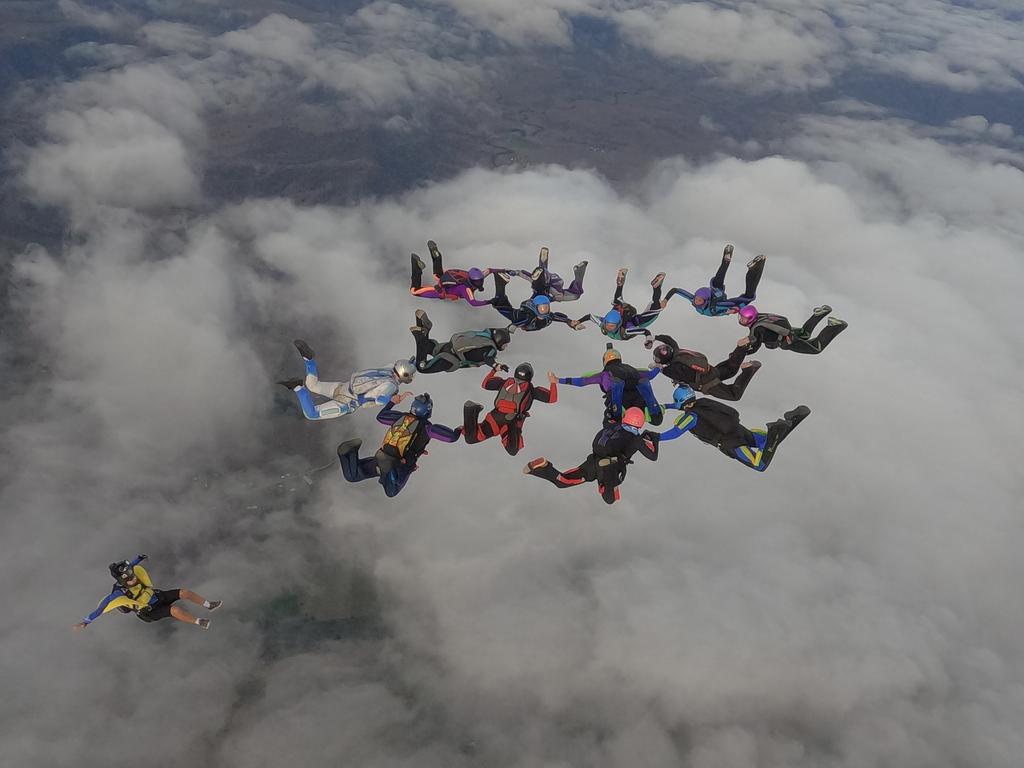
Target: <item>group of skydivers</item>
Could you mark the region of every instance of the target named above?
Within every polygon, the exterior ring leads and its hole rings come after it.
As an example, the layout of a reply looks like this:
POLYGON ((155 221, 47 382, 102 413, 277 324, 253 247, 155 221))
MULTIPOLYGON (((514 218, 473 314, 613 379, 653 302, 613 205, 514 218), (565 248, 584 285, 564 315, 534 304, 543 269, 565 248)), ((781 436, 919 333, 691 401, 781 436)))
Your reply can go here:
POLYGON ((663 272, 653 277, 651 302, 641 311, 622 300, 627 268, 618 271, 611 309, 603 315, 589 314, 576 319, 552 309, 552 303, 577 301, 582 295, 587 261, 577 264, 570 284, 548 269, 548 248, 541 248, 538 266, 531 270, 504 268, 445 269, 437 243, 428 241, 433 279, 425 285, 425 263, 415 252, 411 257, 411 294, 424 299, 464 301, 475 307, 492 306, 509 322, 505 326, 458 332, 442 343, 430 337, 433 325, 424 309, 417 310, 411 332, 415 341, 415 357, 397 361, 392 367, 359 371, 347 381, 321 381, 314 351, 303 339, 294 342, 305 364, 305 377, 278 382, 295 393, 307 420, 333 419, 364 407, 382 407, 376 419, 388 428, 379 448, 372 457, 360 458, 361 439, 346 440, 337 447, 342 473, 349 483, 377 479, 388 498, 397 495, 405 486, 430 441, 478 443, 497 436, 510 456, 523 448, 523 425, 534 402, 556 403, 559 384, 580 387, 597 385, 605 396, 602 428, 594 438, 590 455, 578 466, 561 472, 543 457, 530 461, 523 471, 565 488, 596 481, 602 499, 614 504, 634 453, 656 461, 659 443, 690 433, 752 469, 765 471, 782 441, 811 411, 801 404, 764 428, 752 431, 741 424, 737 411, 719 400, 739 400, 761 363, 744 359, 762 347, 818 355, 848 324, 830 316, 831 307, 819 306, 802 326, 795 327, 783 316, 758 312, 753 303, 767 258, 759 254, 747 264, 745 292, 731 299, 725 292, 725 277, 733 256, 733 246, 726 245, 719 268, 708 285, 691 292, 673 287, 662 299, 663 272), (627 364, 609 341, 599 371, 576 377, 557 377, 548 371, 548 387, 533 384, 534 368, 525 361, 512 370, 497 361, 516 331, 535 332, 558 322, 579 331, 587 321, 595 323, 606 337, 620 342, 643 336, 645 348, 653 349, 653 365, 643 370, 627 364), (699 313, 710 317, 734 314, 748 333, 725 360, 713 366, 704 354, 681 347, 670 335, 653 335, 649 329, 674 295, 684 296, 699 313), (496 392, 493 408, 481 419, 482 404, 465 402, 463 425, 453 428, 431 422, 433 401, 427 393, 398 392, 402 385, 411 383, 416 373, 429 374, 489 366, 481 387, 496 392), (531 286, 531 296, 514 307, 506 293, 512 277, 524 278, 531 286), (658 403, 650 382, 661 374, 675 384, 672 403, 658 403), (671 428, 659 433, 643 427, 661 425, 666 410, 681 411, 671 428), (477 298, 488 276, 494 277, 494 297, 477 298), (395 409, 406 397, 414 397, 408 412, 395 409), (828 316, 826 326, 815 336, 816 327, 828 316))
MULTIPOLYGON (((377 420, 388 428, 373 457, 360 458, 361 439, 343 441, 337 451, 344 479, 353 483, 376 478, 389 498, 402 491, 432 439, 452 444, 462 436, 469 445, 497 437, 512 457, 524 447, 523 426, 534 402, 556 403, 559 384, 580 387, 598 385, 605 403, 601 428, 593 440, 590 454, 575 468, 559 471, 544 457, 531 460, 523 471, 563 489, 594 481, 604 502, 616 503, 629 464, 637 453, 652 461, 658 459, 659 444, 689 433, 757 472, 768 469, 782 440, 811 412, 802 404, 760 429, 747 429, 735 409, 719 401, 738 401, 761 364, 745 358, 762 347, 817 355, 848 326, 825 305, 815 308, 802 326, 795 327, 783 316, 759 312, 753 305, 767 258, 759 254, 747 264, 745 292, 729 299, 724 283, 734 247, 726 245, 719 268, 708 285, 691 292, 674 287, 662 298, 663 272, 651 279, 652 299, 642 312, 622 300, 627 268, 619 269, 611 309, 603 315, 589 314, 576 319, 552 310, 551 303, 577 301, 582 295, 587 261, 576 264, 570 285, 548 269, 548 248, 541 248, 538 266, 531 270, 494 268, 446 269, 435 241, 428 241, 433 279, 424 286, 425 264, 417 254, 411 256, 411 293, 418 298, 465 302, 475 307, 491 305, 509 322, 504 326, 459 332, 443 343, 431 338, 432 324, 424 310, 415 311, 415 355, 390 367, 357 371, 346 381, 321 381, 314 350, 302 339, 294 343, 305 364, 305 377, 278 382, 295 393, 305 418, 313 420, 333 419, 366 407, 378 407, 377 420), (548 371, 548 387, 533 384, 534 368, 525 361, 512 370, 497 361, 517 330, 532 333, 559 322, 579 331, 587 321, 595 323, 607 338, 623 342, 643 335, 645 348, 653 349, 653 364, 645 370, 626 364, 610 341, 606 345, 601 370, 575 377, 557 377, 548 371), (734 314, 748 333, 725 360, 713 366, 704 354, 681 347, 670 335, 653 335, 649 329, 674 295, 684 296, 699 314, 715 317, 734 314), (463 425, 453 428, 431 422, 433 402, 428 393, 399 392, 415 375, 489 366, 481 387, 496 392, 493 408, 481 419, 482 404, 465 402, 463 425), (506 294, 513 276, 529 281, 532 295, 515 307, 506 294), (661 375, 675 384, 672 402, 659 404, 650 382, 661 375), (661 425, 667 410, 680 411, 671 428, 657 433, 644 427, 661 425), (494 279, 494 296, 488 300, 477 297, 489 275, 494 279), (395 408, 406 398, 413 398, 408 412, 395 408), (827 323, 816 336, 814 331, 827 316, 827 323)), ((210 619, 196 618, 175 604, 180 598, 214 611, 222 601, 210 601, 187 589, 162 591, 154 588, 140 556, 109 565, 116 583, 91 614, 74 626, 80 630, 105 613, 118 609, 150 622, 170 617, 208 629, 210 619)))

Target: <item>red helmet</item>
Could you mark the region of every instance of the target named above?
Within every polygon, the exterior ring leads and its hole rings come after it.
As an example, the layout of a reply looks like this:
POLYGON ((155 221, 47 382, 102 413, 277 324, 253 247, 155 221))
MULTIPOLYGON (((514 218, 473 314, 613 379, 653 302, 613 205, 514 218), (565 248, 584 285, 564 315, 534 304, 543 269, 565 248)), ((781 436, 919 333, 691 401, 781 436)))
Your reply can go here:
POLYGON ((629 407, 625 412, 622 418, 622 422, 623 426, 630 427, 639 430, 645 425, 646 421, 644 411, 638 407, 629 407))

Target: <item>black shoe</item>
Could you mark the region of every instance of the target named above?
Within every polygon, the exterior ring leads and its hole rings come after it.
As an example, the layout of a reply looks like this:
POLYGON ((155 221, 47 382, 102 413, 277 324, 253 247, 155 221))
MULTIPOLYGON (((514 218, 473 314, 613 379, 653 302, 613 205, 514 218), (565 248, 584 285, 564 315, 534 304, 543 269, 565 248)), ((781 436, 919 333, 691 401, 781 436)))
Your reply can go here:
POLYGON ((440 258, 441 254, 435 241, 428 239, 427 246, 432 258, 440 258))
POLYGON ((728 261, 732 261, 731 260, 734 250, 733 244, 726 244, 723 250, 723 258, 728 261))
POLYGON ((801 422, 810 415, 811 411, 807 406, 801 405, 794 409, 785 413, 783 419, 790 424, 790 431, 801 422))
POLYGON ((546 247, 541 247, 539 254, 539 265, 546 269, 549 261, 549 249, 546 247))
POLYGON ((416 253, 411 253, 411 261, 413 269, 418 270, 421 274, 425 269, 426 265, 422 260, 416 253))
POLYGON ((847 322, 840 319, 834 317, 830 317, 827 321, 827 325, 835 327, 847 328, 848 324, 847 322))
POLYGON ((432 323, 424 310, 418 309, 415 314, 417 326, 428 333, 432 328, 432 323))
POLYGON ((758 371, 762 366, 761 361, 756 360, 752 360, 746 362, 741 365, 741 373, 743 370, 747 370, 752 373, 758 371))
POLYGON ((293 343, 296 348, 304 359, 311 360, 315 357, 314 353, 310 346, 302 339, 296 339, 293 343))
POLYGON ((822 305, 813 309, 812 314, 814 316, 824 316, 830 314, 832 310, 831 306, 827 305, 822 305))
POLYGON ((203 630, 209 630, 211 623, 211 619, 201 618, 196 620, 196 624, 203 630))
POLYGON ((300 378, 292 379, 278 381, 277 383, 286 388, 293 391, 304 384, 304 379, 300 378))
POLYGON ((209 607, 206 609, 211 612, 217 610, 221 606, 223 601, 219 600, 215 600, 213 601, 209 601, 209 607))
POLYGON ((747 269, 751 269, 760 263, 766 261, 766 256, 763 254, 758 254, 752 259, 747 263, 747 269))
POLYGON ((339 458, 343 457, 352 452, 358 450, 361 446, 361 439, 355 438, 343 442, 338 445, 337 450, 339 458))

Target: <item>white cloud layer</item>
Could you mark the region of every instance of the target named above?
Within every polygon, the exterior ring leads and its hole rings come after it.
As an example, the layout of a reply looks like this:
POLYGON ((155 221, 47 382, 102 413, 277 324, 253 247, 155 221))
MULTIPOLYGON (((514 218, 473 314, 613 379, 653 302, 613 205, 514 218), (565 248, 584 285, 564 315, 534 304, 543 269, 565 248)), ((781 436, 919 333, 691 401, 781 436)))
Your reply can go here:
MULTIPOLYGON (((506 173, 477 170, 404 196, 340 209, 255 199, 170 229, 132 208, 82 221, 80 238, 59 255, 32 250, 16 259, 20 316, 46 368, 4 402, 1 540, 12 621, 0 635, 0 680, 20 695, 0 701, 0 743, 11 764, 125 763, 123 742, 97 738, 114 718, 170 765, 379 765, 808 766, 1016 766, 1024 744, 1024 618, 1016 596, 1023 574, 1017 461, 1000 438, 1023 429, 1016 376, 1024 351, 1013 317, 1024 225, 1018 208, 1022 172, 893 121, 809 118, 779 158, 664 162, 634 195, 623 194, 592 173, 553 166, 506 173), (563 274, 580 257, 592 261, 580 312, 605 306, 616 266, 631 265, 626 297, 642 301, 650 275, 665 268, 669 283, 695 286, 707 278, 725 241, 736 243, 738 263, 760 250, 770 255, 758 305, 795 318, 826 300, 852 327, 820 358, 771 353, 738 408, 754 427, 802 401, 814 409, 766 475, 756 475, 692 439, 666 445, 658 463, 631 466, 622 504, 607 509, 591 487, 561 492, 519 474, 520 464, 541 453, 566 466, 585 455, 600 412, 597 394, 563 388, 559 405, 535 408, 522 458, 512 461, 494 444, 434 447, 398 501, 387 502, 374 484, 345 485, 331 463, 334 443, 358 433, 369 448, 382 431, 366 413, 332 425, 308 424, 273 407, 273 379, 299 372, 288 338, 306 334, 331 376, 410 352, 407 251, 436 237, 452 265, 528 264, 543 243, 563 274), (187 585, 228 601, 210 633, 150 627, 116 614, 74 638, 64 630, 106 587, 105 562, 147 549, 161 585, 187 585), (353 568, 373 584, 384 639, 356 640, 331 624, 358 614, 353 568), (291 447, 302 443, 328 466, 303 504, 305 460, 291 447), (297 649, 268 651, 284 623, 297 649), (132 648, 156 663, 125 663, 132 648)), ((593 368, 604 344, 595 329, 516 336, 510 358, 571 374, 593 368)), ((708 320, 675 303, 655 328, 722 356, 741 333, 730 319, 708 320)), ((457 424, 465 398, 483 399, 477 372, 419 378, 412 387, 435 396, 437 420, 457 424)), ((498 321, 490 311, 427 304, 439 335, 498 321)), ((58 132, 36 157, 78 146, 58 132)), ((650 359, 638 344, 621 346, 628 362, 650 359)), ((50 199, 51 186, 29 175, 35 193, 50 199)))

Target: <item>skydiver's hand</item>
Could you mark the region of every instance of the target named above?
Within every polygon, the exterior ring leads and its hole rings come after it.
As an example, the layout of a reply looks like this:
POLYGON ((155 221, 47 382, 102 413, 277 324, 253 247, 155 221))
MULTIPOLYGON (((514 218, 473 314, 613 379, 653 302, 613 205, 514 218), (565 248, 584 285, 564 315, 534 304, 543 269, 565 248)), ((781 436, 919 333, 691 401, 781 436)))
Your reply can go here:
POLYGON ((649 337, 645 339, 644 343, 644 347, 647 349, 651 349, 653 346, 653 340, 649 337))
POLYGON ((414 393, 410 391, 407 391, 398 393, 391 398, 391 402, 395 404, 399 404, 405 399, 410 397, 414 397, 414 393))
POLYGON ((548 382, 552 385, 557 384, 558 378, 550 369, 547 373, 548 382))
POLYGON ((88 625, 84 622, 81 621, 72 626, 73 631, 80 631, 85 629, 88 625))
POLYGON ((491 268, 486 268, 482 270, 483 277, 484 276, 485 277, 489 276, 492 272, 491 268))
POLYGON ((737 341, 737 347, 749 347, 752 342, 752 337, 746 336, 737 341))
POLYGON ((726 314, 737 314, 740 310, 736 307, 731 307, 727 310, 726 314))
POLYGON ((140 562, 144 560, 148 559, 148 555, 144 554, 139 554, 138 553, 137 558, 140 562))
POLYGON ((505 364, 496 363, 492 366, 492 370, 497 373, 498 372, 509 372, 509 367, 505 364))

